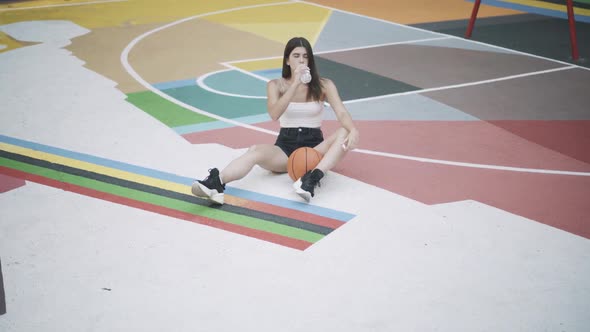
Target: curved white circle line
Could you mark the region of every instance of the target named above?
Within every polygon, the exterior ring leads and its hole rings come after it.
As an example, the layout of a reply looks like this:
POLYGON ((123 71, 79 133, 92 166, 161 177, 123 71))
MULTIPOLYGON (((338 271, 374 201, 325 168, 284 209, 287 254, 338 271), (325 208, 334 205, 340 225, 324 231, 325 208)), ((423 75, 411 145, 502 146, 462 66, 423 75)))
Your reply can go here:
POLYGON ((515 167, 496 165, 482 164, 441 160, 396 154, 362 149, 356 149, 355 152, 360 152, 365 154, 391 158, 409 160, 418 162, 439 164, 452 166, 474 168, 518 172, 535 173, 559 175, 584 176, 590 176, 590 172, 581 172, 569 171, 553 170, 515 167))
MULTIPOLYGON (((254 126, 223 117, 197 108, 174 98, 161 91, 143 79, 133 68, 129 63, 128 57, 131 50, 143 39, 148 36, 173 26, 198 18, 240 10, 260 7, 264 7, 288 4, 293 4, 293 2, 283 2, 279 3, 244 6, 201 14, 182 19, 162 26, 144 33, 132 40, 125 48, 121 54, 120 61, 127 72, 140 84, 150 91, 171 102, 197 113, 228 123, 241 127, 277 136, 278 132, 254 126)), ((487 169, 508 171, 562 175, 590 176, 590 172, 575 172, 567 171, 524 168, 459 162, 425 158, 361 149, 356 149, 352 151, 355 152, 384 157, 408 160, 420 162, 463 167, 487 169)))
POLYGON ((233 97, 252 99, 266 99, 266 96, 257 96, 247 95, 235 94, 214 89, 207 85, 204 81, 210 76, 226 72, 234 71, 230 69, 221 70, 212 72, 202 75, 196 80, 196 84, 203 89, 212 93, 226 96, 233 97))
POLYGON ((197 108, 191 105, 187 104, 168 95, 156 88, 141 77, 129 63, 129 52, 142 40, 148 36, 163 30, 188 21, 198 18, 240 10, 252 8, 272 6, 293 3, 291 2, 284 2, 280 3, 245 6, 206 13, 193 16, 178 20, 146 32, 133 39, 125 48, 121 54, 120 59, 123 66, 130 76, 136 80, 141 85, 150 91, 171 102, 197 113, 238 126, 249 129, 273 135, 277 135, 277 132, 257 127, 229 119, 197 108))

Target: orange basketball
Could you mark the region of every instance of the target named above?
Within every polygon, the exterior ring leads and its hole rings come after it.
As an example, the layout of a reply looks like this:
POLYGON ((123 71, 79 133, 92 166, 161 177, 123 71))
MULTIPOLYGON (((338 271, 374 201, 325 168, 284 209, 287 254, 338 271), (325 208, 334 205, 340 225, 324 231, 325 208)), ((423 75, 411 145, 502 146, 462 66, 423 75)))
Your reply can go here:
POLYGON ((314 149, 309 147, 302 147, 295 150, 289 157, 287 166, 289 175, 293 181, 295 181, 302 177, 306 172, 312 170, 317 166, 320 161, 322 157, 321 153, 314 149))

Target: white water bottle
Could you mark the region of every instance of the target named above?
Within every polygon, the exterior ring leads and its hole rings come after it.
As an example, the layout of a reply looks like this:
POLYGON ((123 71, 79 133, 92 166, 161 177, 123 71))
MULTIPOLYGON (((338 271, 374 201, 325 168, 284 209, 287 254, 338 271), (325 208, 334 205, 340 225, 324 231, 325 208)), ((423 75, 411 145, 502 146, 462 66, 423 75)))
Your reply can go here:
POLYGON ((306 84, 310 82, 311 82, 312 78, 310 71, 311 70, 305 70, 305 72, 301 75, 300 79, 302 83, 306 84))

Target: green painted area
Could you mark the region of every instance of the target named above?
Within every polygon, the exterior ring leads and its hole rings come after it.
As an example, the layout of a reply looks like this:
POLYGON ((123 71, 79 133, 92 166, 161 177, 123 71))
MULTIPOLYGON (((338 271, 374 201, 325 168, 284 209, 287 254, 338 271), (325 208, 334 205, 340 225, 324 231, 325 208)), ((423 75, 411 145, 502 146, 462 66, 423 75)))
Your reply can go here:
POLYGON ((316 61, 317 67, 321 69, 321 76, 331 79, 336 84, 339 93, 343 101, 372 97, 410 91, 418 90, 419 88, 411 85, 353 67, 317 56, 316 61))
POLYGON ((251 217, 195 204, 141 191, 111 184, 42 167, 12 160, 0 157, 0 165, 6 167, 37 175, 62 182, 72 184, 102 192, 176 210, 195 215, 209 218, 232 224, 276 234, 313 243, 323 238, 324 235, 251 217))
POLYGON ((210 88, 228 93, 249 96, 257 96, 266 97, 266 81, 261 80, 236 70, 232 70, 218 73, 214 75, 207 77, 204 82, 210 88))
POLYGON ((237 97, 222 95, 205 90, 197 86, 185 86, 187 87, 171 88, 162 91, 178 100, 202 110, 226 118, 235 118, 266 113, 266 99, 256 99, 237 97))
POLYGON ((204 115, 193 112, 184 108, 165 99, 150 91, 145 91, 143 92, 132 93, 127 96, 127 101, 144 111, 168 126, 173 128, 174 127, 213 121, 214 119, 204 115))

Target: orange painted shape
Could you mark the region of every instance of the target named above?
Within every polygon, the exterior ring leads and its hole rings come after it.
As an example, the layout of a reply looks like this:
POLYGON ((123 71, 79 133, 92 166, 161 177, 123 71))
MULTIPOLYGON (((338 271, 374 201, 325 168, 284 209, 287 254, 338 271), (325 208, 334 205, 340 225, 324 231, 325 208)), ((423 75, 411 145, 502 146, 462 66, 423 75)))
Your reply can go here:
MULTIPOLYGON (((316 0, 312 2, 334 8, 385 20, 403 24, 415 24, 444 21, 468 19, 474 4, 463 0, 415 0, 411 1, 391 0, 367 0, 363 1, 353 0, 316 0)), ((482 4, 478 17, 484 17, 521 14, 523 12, 489 6, 482 4)))

